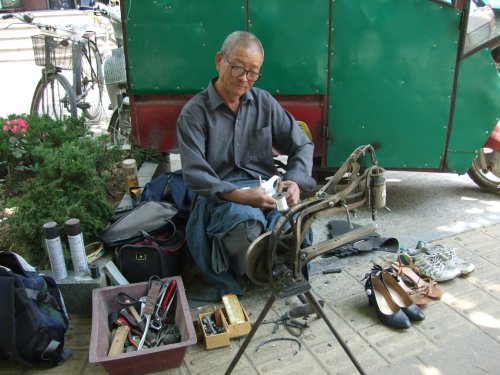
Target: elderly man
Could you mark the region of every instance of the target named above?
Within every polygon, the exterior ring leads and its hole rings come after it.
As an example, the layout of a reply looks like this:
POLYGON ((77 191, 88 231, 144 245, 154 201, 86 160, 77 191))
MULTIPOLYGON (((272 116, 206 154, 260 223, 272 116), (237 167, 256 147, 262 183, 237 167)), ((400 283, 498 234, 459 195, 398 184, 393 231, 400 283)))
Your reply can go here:
POLYGON ((188 246, 197 265, 204 274, 219 290, 220 294, 231 293, 242 295, 244 290, 240 277, 245 274, 245 256, 249 246, 261 233, 272 229, 280 215, 276 208, 276 201, 260 186, 260 180, 267 180, 278 174, 273 157, 273 147, 288 156, 287 171, 282 177, 278 190, 285 192, 287 204, 293 206, 299 202, 301 189, 311 190, 316 184, 311 176, 313 153, 313 145, 291 115, 266 91, 252 86, 260 78, 264 55, 264 50, 258 38, 249 32, 237 31, 227 36, 220 51, 215 54, 215 65, 219 75, 212 79, 206 89, 196 95, 184 106, 177 123, 177 133, 184 180, 188 188, 197 195, 186 229, 188 246))

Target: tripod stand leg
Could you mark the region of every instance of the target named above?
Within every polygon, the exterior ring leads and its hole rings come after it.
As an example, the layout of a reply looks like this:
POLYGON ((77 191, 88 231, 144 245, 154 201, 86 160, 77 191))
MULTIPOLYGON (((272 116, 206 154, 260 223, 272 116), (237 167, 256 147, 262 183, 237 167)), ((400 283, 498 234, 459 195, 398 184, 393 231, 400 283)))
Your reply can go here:
POLYGON ((364 371, 350 350, 344 342, 331 323, 321 307, 315 298, 310 291, 304 292, 304 294, 310 303, 313 307, 317 314, 321 316, 337 340, 351 360, 354 365, 358 371, 361 375, 365 375, 364 371))
POLYGON ((297 296, 300 301, 302 304, 306 304, 308 301, 306 297, 302 294, 298 294, 297 296))
POLYGON ((257 330, 262 323, 267 314, 271 308, 276 299, 275 295, 271 295, 266 304, 264 308, 261 312, 251 330, 245 339, 234 358, 232 360, 230 364, 225 373, 225 375, 231 374, 234 368, 237 364, 257 330))

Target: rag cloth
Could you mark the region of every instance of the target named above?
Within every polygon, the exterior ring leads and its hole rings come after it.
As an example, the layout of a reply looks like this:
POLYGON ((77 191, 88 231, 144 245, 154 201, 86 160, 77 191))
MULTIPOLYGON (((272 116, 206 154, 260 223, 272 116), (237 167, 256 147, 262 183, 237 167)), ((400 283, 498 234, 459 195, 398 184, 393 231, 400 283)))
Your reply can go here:
MULTIPOLYGON (((390 237, 381 237, 379 233, 374 232, 374 233, 352 241, 348 243, 325 252, 322 256, 324 258, 333 256, 342 257, 358 254, 359 252, 376 251, 384 251, 393 253, 397 253, 399 249, 399 242, 396 238, 390 237)), ((359 224, 353 224, 351 229, 348 222, 343 220, 330 220, 328 224, 329 233, 331 238, 344 234, 354 229, 361 227, 359 224)))

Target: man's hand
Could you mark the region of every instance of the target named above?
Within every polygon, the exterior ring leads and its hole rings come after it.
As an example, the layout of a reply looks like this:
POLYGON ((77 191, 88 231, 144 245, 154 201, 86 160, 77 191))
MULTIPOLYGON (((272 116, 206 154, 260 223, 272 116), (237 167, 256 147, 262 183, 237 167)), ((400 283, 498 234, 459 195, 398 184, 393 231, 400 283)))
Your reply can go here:
MULTIPOLYGON (((260 186, 256 186, 251 188, 237 189, 230 192, 220 194, 221 199, 237 203, 250 205, 257 208, 266 209, 271 209, 276 208, 276 203, 275 199, 265 193, 265 190, 260 186)), ((283 192, 285 193, 288 206, 293 206, 300 202, 300 189, 297 183, 291 180, 286 181, 281 181, 278 187, 278 192, 283 192)))
POLYGON ((241 189, 236 189, 230 192, 220 194, 221 199, 241 204, 246 204, 257 208, 266 209, 271 209, 276 208, 276 203, 275 199, 266 194, 264 189, 259 186, 254 186, 256 187, 241 189))
POLYGON ((286 196, 286 200, 289 207, 296 205, 299 201, 300 199, 300 189, 297 183, 291 180, 287 180, 285 181, 281 181, 279 186, 278 189, 279 192, 285 192, 286 196))

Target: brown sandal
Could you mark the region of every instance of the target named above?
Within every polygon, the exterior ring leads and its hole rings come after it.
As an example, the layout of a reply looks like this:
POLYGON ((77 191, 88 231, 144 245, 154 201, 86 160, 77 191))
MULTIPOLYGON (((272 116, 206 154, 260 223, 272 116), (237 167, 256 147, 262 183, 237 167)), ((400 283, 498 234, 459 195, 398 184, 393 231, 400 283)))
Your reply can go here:
POLYGON ((411 258, 406 254, 398 254, 398 262, 392 262, 391 266, 404 283, 410 284, 409 288, 417 293, 421 293, 427 297, 434 299, 439 299, 443 296, 443 291, 437 287, 436 281, 429 279, 427 281, 418 275, 413 269, 411 258), (406 257, 410 258, 408 266, 403 264, 400 257, 406 257))
POLYGON ((401 287, 408 295, 414 303, 420 307, 423 307, 427 305, 430 301, 430 300, 427 295, 427 291, 422 291, 415 289, 410 288, 403 280, 401 277, 397 276, 397 279, 396 279, 398 283, 401 287))

